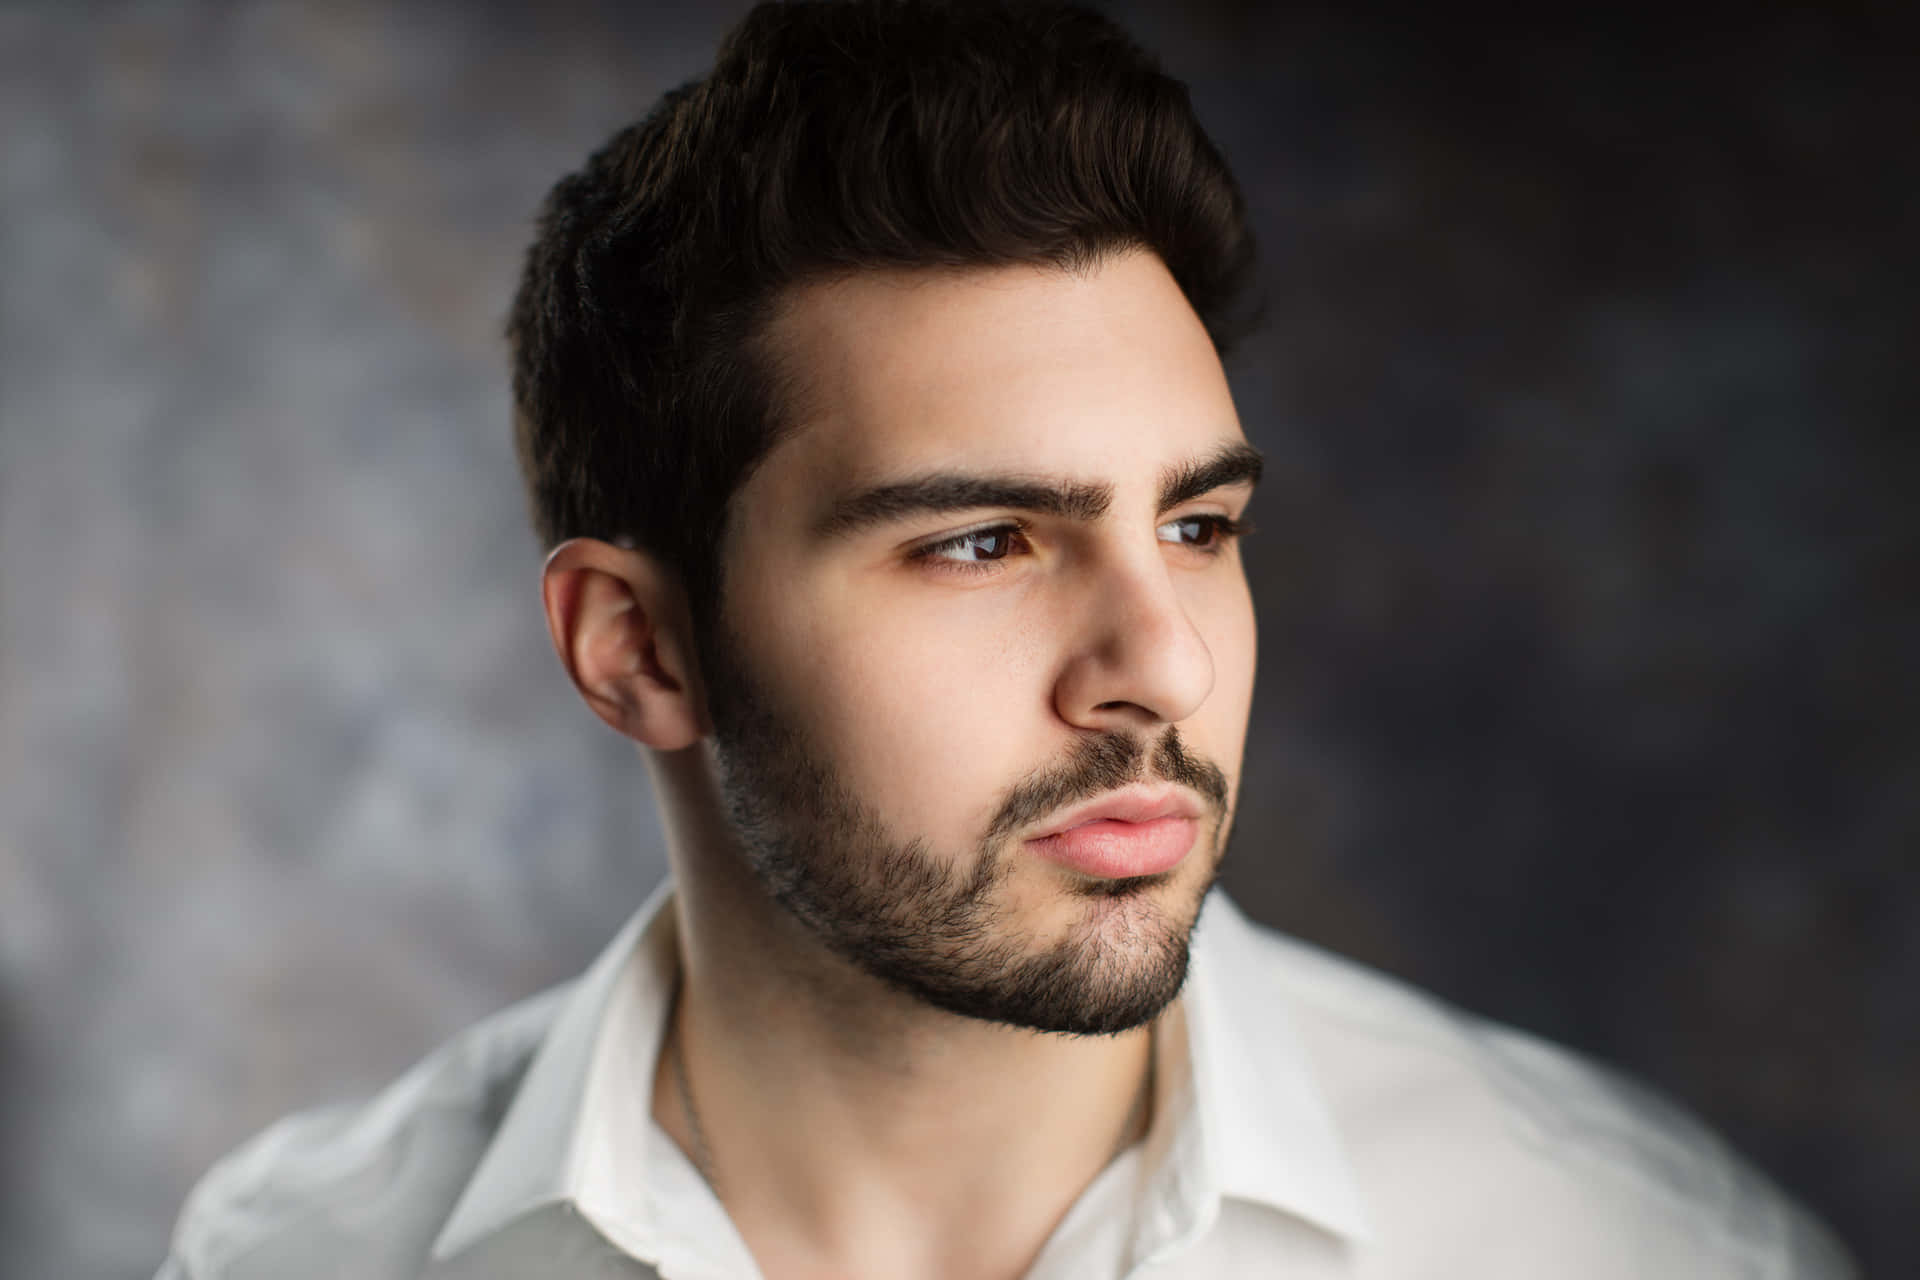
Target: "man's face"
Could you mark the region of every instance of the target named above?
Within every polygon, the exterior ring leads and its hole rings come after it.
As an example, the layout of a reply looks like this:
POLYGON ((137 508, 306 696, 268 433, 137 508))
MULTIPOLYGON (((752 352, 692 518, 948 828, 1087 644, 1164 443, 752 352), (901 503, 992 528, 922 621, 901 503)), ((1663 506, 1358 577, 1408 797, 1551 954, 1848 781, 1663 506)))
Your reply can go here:
POLYGON ((928 1002, 970 1016, 1060 1032, 1111 1033, 1149 1021, 1180 989, 1191 929, 1227 839, 1256 662, 1254 618, 1232 528, 1251 495, 1253 465, 1210 339, 1161 261, 1133 252, 1080 274, 1033 267, 861 274, 791 292, 772 329, 773 348, 797 383, 797 424, 735 494, 724 560, 725 596, 709 681, 719 775, 751 861, 770 893, 838 955, 928 1002))

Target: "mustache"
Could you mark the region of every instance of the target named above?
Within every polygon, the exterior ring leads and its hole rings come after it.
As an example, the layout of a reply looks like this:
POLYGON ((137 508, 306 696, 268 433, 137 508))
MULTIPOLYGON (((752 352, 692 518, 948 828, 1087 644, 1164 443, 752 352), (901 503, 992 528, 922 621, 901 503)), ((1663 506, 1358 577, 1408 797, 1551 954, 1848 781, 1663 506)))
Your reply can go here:
POLYGON ((1162 780, 1186 787, 1204 798, 1217 817, 1225 813, 1229 785, 1221 768, 1188 750, 1172 726, 1149 748, 1147 741, 1113 733, 1102 734, 1080 741, 1065 760, 1016 784, 1008 793, 987 832, 988 841, 1004 838, 1058 809, 1140 781, 1162 780))

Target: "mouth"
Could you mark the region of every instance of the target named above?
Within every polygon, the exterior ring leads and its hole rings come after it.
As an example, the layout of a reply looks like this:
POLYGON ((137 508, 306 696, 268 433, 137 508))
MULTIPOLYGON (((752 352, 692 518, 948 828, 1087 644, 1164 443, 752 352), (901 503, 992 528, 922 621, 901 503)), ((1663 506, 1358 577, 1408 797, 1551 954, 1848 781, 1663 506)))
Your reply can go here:
POLYGON ((1203 808, 1193 796, 1181 789, 1127 788, 1073 809, 1041 834, 1026 840, 1025 847, 1037 856, 1075 872, 1100 879, 1122 879, 1162 874, 1176 868, 1192 850, 1199 834, 1203 808))

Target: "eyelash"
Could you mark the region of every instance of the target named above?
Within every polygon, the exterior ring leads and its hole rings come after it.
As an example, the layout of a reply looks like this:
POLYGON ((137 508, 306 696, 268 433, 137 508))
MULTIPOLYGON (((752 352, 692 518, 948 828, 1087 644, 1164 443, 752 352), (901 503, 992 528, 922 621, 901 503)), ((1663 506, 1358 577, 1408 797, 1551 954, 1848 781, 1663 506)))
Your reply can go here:
MULTIPOLYGON (((969 541, 994 535, 1012 536, 1024 544, 1029 527, 1025 522, 1012 521, 973 529, 912 549, 908 556, 910 561, 936 566, 939 570, 966 573, 992 572, 1012 551, 991 559, 970 561, 944 559, 939 553, 965 546, 969 541)), ((1186 547, 1208 557, 1218 556, 1235 540, 1251 531, 1250 523, 1218 514, 1204 513, 1181 517, 1165 523, 1199 522, 1211 529, 1210 541, 1203 544, 1177 542, 1172 544, 1186 547)))

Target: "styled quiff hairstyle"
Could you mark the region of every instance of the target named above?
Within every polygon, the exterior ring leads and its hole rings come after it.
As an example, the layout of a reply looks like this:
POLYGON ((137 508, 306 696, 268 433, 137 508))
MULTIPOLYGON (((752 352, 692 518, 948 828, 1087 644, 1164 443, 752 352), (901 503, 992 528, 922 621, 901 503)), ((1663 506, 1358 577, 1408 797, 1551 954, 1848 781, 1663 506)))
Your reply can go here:
POLYGON ((1194 116, 1186 90, 1105 17, 1068 5, 862 1, 759 5, 725 39, 711 73, 666 94, 645 119, 619 132, 548 194, 510 316, 517 445, 537 532, 549 546, 579 535, 629 543, 659 556, 679 572, 703 638, 720 608, 719 554, 730 497, 778 438, 783 387, 763 337, 776 298, 794 285, 867 269, 1045 264, 1083 270, 1118 252, 1146 248, 1160 257, 1222 352, 1237 328, 1253 251, 1238 185, 1194 116))

